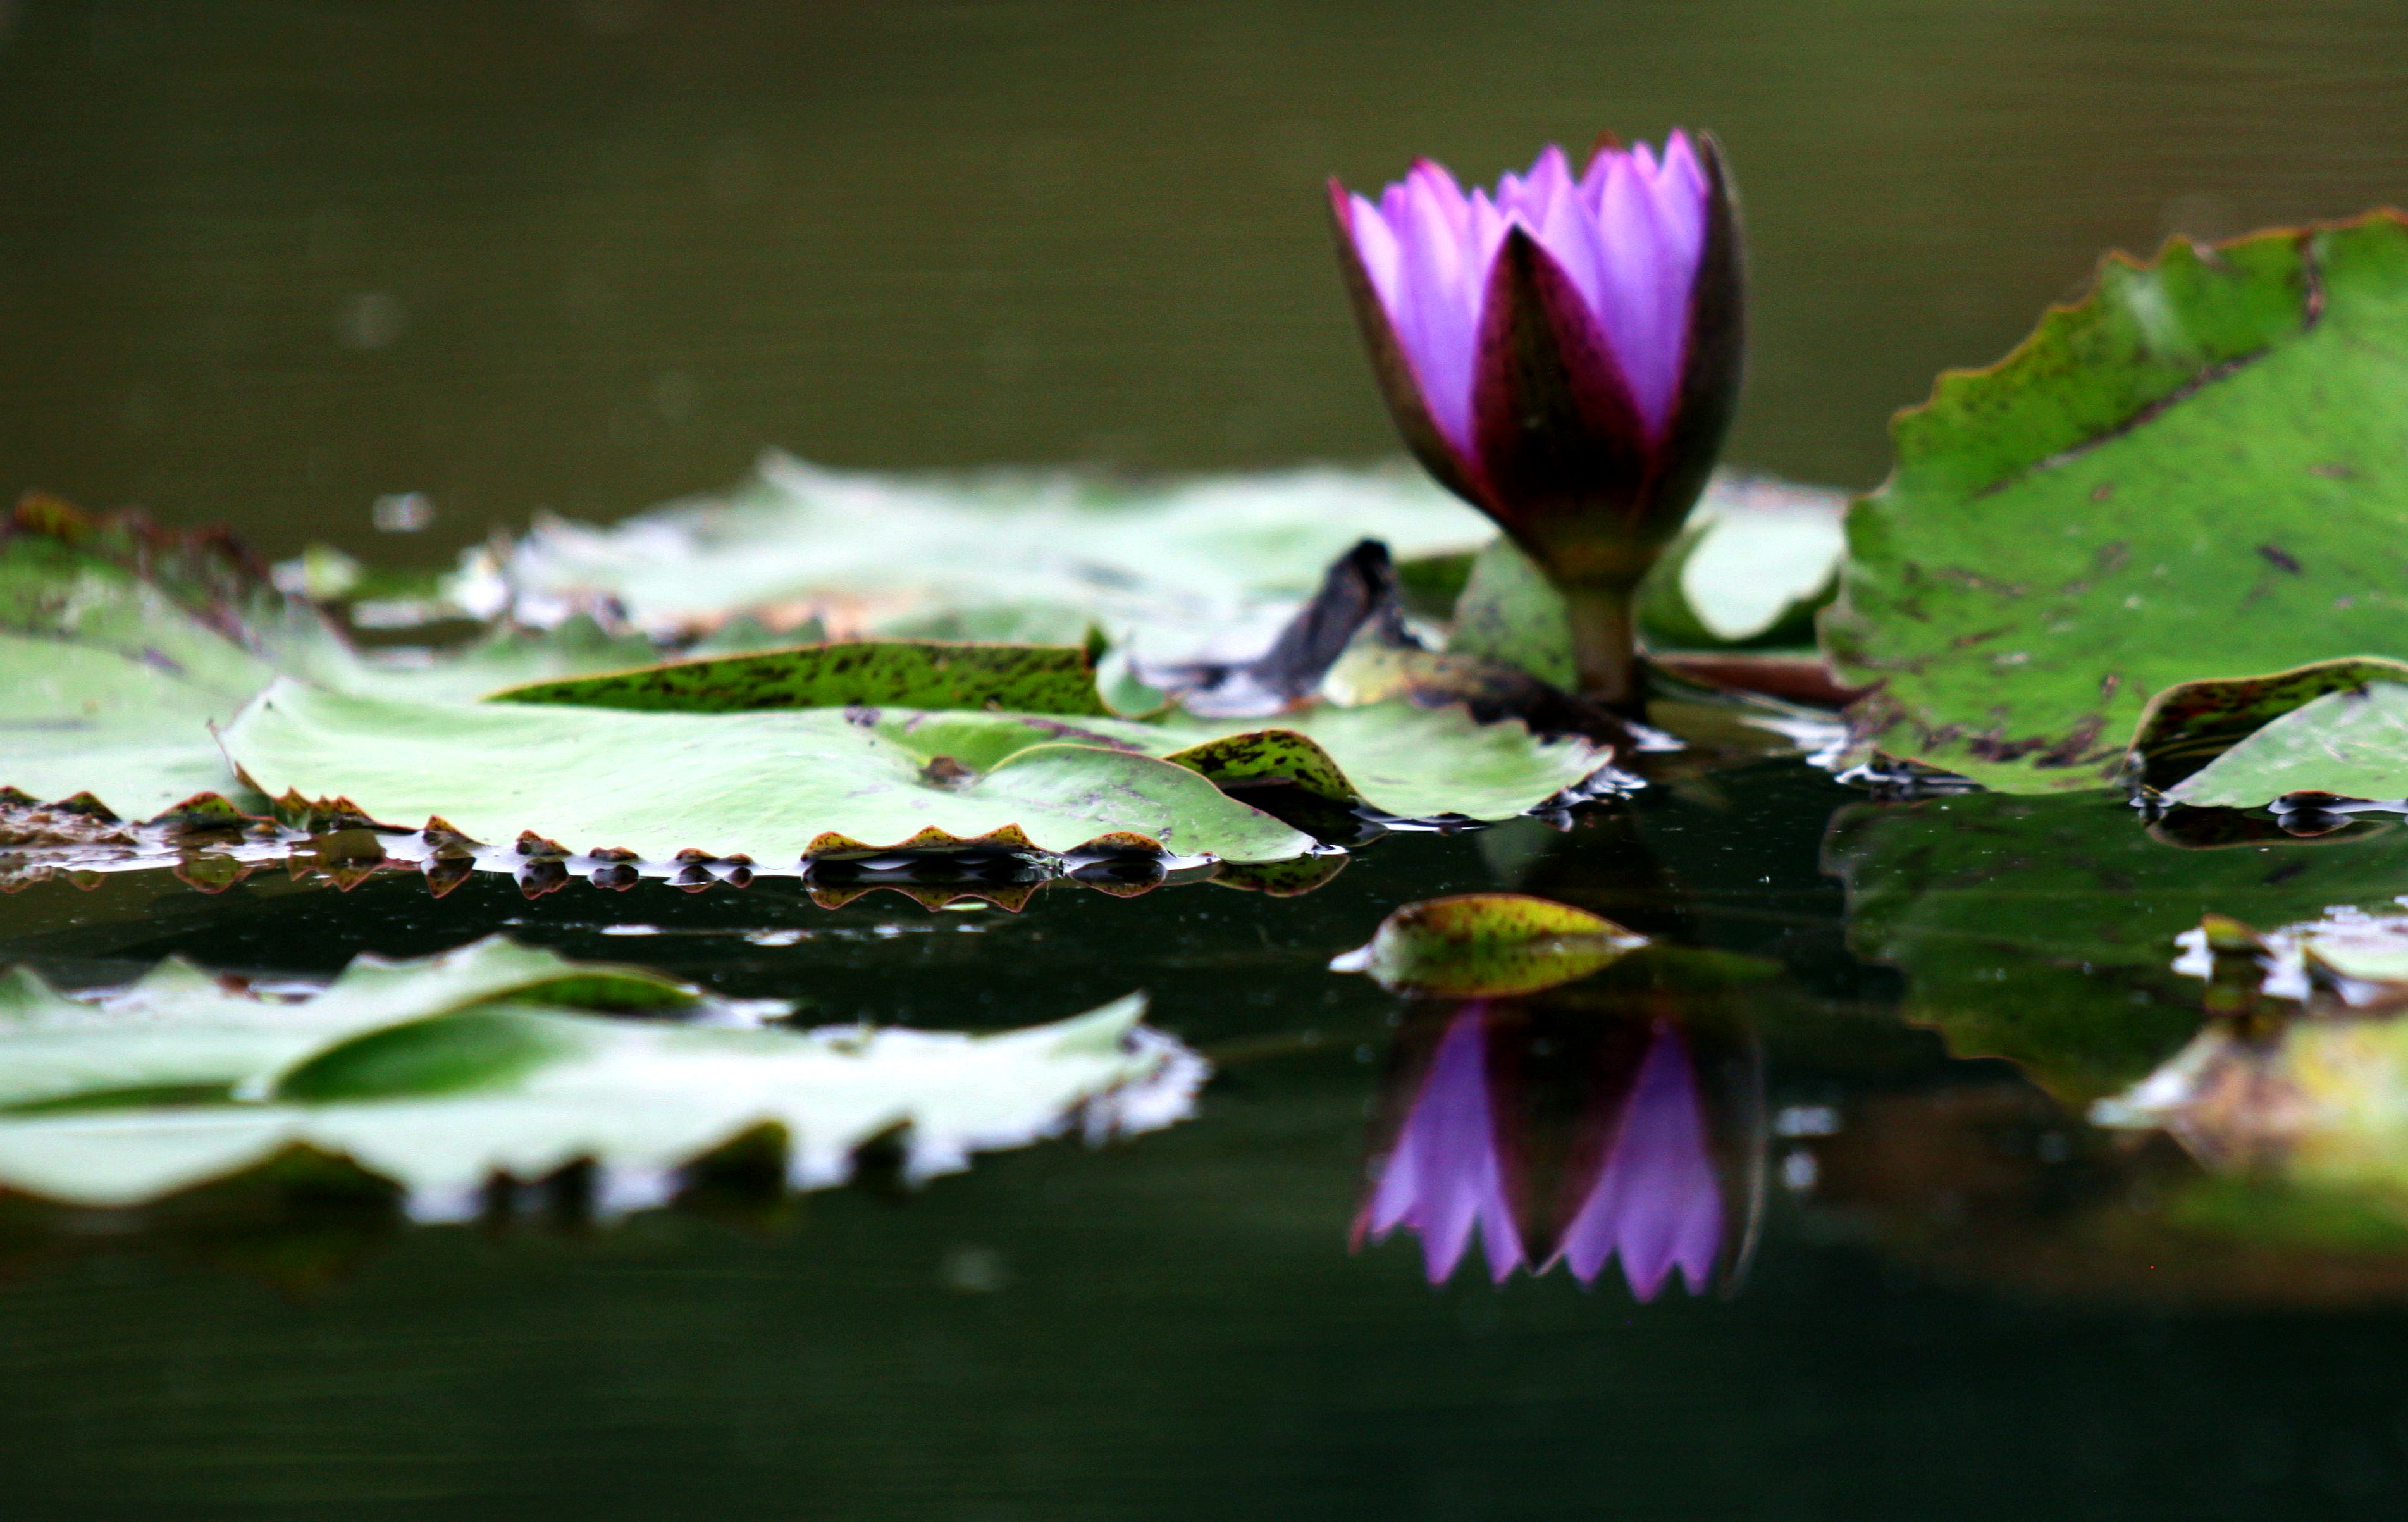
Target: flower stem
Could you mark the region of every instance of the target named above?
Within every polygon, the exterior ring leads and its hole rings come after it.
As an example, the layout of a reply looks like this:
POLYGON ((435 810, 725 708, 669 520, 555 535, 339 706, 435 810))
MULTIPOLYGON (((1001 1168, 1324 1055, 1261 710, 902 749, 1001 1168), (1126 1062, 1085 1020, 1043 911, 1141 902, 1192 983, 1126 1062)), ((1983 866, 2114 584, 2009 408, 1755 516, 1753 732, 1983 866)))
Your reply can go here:
POLYGON ((1579 696, 1628 714, 1640 711, 1645 696, 1643 678, 1637 657, 1633 614, 1633 587, 1589 585, 1562 588, 1570 620, 1579 696))

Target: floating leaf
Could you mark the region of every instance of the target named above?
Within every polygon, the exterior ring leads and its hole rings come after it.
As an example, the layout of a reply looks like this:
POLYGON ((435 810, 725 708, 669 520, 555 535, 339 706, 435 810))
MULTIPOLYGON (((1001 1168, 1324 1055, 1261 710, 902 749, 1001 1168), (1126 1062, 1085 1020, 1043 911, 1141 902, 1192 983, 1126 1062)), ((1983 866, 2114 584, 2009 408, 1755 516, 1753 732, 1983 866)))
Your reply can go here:
POLYGON ((2397 799, 2408 796, 2408 682, 2377 681, 2319 696, 2266 725, 2165 792, 2169 801, 2204 807, 2254 807, 2291 793, 2311 792, 2358 799, 2397 799))
POLYGON ((271 667, 150 581, 53 536, 20 530, 0 540, 0 784, 48 802, 89 793, 109 811, 127 819, 146 820, 199 793, 233 790, 236 781, 210 736, 209 725, 229 720, 273 675, 271 667))
POLYGON ((2130 778, 2154 790, 2163 792, 2276 719, 2324 695, 2363 687, 2372 681, 2408 682, 2408 664, 2374 658, 2356 658, 2320 663, 2262 676, 2204 680, 2176 684, 2151 700, 2133 741, 2130 778))
POLYGON ((510 687, 490 695, 493 701, 575 705, 632 711, 717 713, 862 705, 964 710, 1001 709, 1025 713, 1108 716, 1097 692, 1091 652, 1081 646, 938 643, 888 640, 837 643, 676 662, 510 687))
POLYGON ((1437 998, 1471 998, 1531 993, 1586 977, 1647 940, 1602 917, 1544 898, 1511 894, 1474 894, 1424 901, 1398 910, 1382 922, 1370 942, 1332 961, 1332 970, 1365 972, 1390 991, 1437 998))
MULTIPOLYGON (((921 1177, 963 1167, 971 1154, 1056 1134, 1083 1108, 1092 1138, 1160 1127, 1185 1114, 1204 1065, 1175 1042, 1139 1025, 1143 1001, 1134 996, 1073 1020, 991 1037, 847 1027, 810 1033, 605 1018, 567 1007, 579 970, 561 963, 509 998, 478 999, 457 974, 510 950, 491 942, 452 961, 448 991, 417 996, 420 976, 444 981, 442 964, 397 964, 373 969, 367 993, 356 967, 317 1000, 250 1009, 187 969, 153 976, 133 996, 62 1014, 59 1000, 21 974, 7 992, 18 1018, 0 1022, 0 1067, 15 1070, 21 1043, 53 1078, 80 1069, 82 1086, 0 1113, 0 1185, 70 1204, 138 1205, 304 1149, 350 1160, 405 1187, 419 1213, 443 1218, 471 1213, 491 1179, 541 1180, 575 1164, 593 1164, 606 1210, 661 1202, 674 1188, 673 1170, 766 1127, 783 1133, 793 1184, 811 1187, 842 1180, 857 1146, 903 1128, 910 1173, 921 1177), (409 1018, 413 1003, 444 1012, 409 1018)), ((625 988, 631 975, 604 970, 605 983, 625 988)))
POLYGON ((2150 266, 2111 256, 2089 299, 2051 312, 2027 342, 1993 369, 1942 376, 1928 404, 1899 415, 1894 477, 1853 511, 1842 601, 1823 620, 1827 645, 1844 680, 1884 687, 1856 711, 1858 735, 1885 751, 2021 793, 2098 787, 2115 776, 2149 698, 2177 683, 2408 647, 2408 593, 2401 589, 2392 553, 2408 510, 2408 467, 2393 425, 2408 389, 2408 223, 2382 211, 2344 225, 2261 234, 2205 251, 2177 238, 2150 266))
POLYGON ((727 498, 674 505, 603 528, 543 520, 500 561, 472 552, 452 589, 462 603, 497 612, 509 606, 529 623, 607 596, 643 627, 664 635, 713 626, 739 609, 796 619, 816 611, 845 636, 910 630, 925 636, 929 617, 976 621, 1006 609, 1021 629, 1044 613, 1065 633, 1095 619, 1115 628, 1135 621, 1173 639, 1222 626, 1266 598, 1289 601, 1310 593, 1330 563, 1361 538, 1380 538, 1400 556, 1469 547, 1486 538, 1483 520, 1412 469, 1322 470, 1176 481, 1146 488, 1066 474, 910 478, 831 471, 772 454, 753 483, 727 498))
POLYGON ((1195 772, 1136 751, 1051 739, 1028 719, 980 714, 884 715, 829 710, 704 715, 523 704, 425 705, 345 696, 280 680, 225 732, 226 749, 254 783, 271 796, 347 805, 382 823, 412 826, 436 817, 475 840, 502 841, 528 831, 578 851, 610 845, 655 861, 689 850, 776 862, 835 851, 973 843, 1061 853, 1116 837, 1179 854, 1243 861, 1282 859, 1310 850, 1310 839, 1221 793, 1195 772))
MULTIPOLYGON (((1576 737, 1540 740, 1519 721, 1479 724, 1460 706, 1425 709, 1401 702, 1356 707, 1320 707, 1281 718, 1278 728, 1308 739, 1342 774, 1353 795, 1386 815, 1413 819, 1455 815, 1484 822, 1512 818, 1593 779, 1611 761, 1612 750, 1576 737)), ((1142 737, 1149 747, 1181 746, 1179 754, 1195 754, 1195 736, 1214 731, 1201 721, 1174 720, 1158 727, 1130 725, 1111 731, 1121 737, 1142 737)), ((1218 725, 1218 738, 1248 735, 1245 727, 1218 725)), ((1299 766, 1324 777, 1317 767, 1299 766)), ((1224 754, 1207 746, 1201 754, 1224 754)))

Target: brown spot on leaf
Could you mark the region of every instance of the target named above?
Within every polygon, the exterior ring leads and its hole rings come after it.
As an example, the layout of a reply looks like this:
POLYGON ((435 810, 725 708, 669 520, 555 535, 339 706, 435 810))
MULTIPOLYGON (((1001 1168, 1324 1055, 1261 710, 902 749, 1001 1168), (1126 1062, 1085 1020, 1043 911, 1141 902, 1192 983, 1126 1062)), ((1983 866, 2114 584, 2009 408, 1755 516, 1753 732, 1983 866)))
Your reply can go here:
POLYGON ((2294 575, 2302 574, 2302 567, 2298 560, 2276 545, 2269 543, 2257 546, 2257 553, 2276 568, 2294 575))

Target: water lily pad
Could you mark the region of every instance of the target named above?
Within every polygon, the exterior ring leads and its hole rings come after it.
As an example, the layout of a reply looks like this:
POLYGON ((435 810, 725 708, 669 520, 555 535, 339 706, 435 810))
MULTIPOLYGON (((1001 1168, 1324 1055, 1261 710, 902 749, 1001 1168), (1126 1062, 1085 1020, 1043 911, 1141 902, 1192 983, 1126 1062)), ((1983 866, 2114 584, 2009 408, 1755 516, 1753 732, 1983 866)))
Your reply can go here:
POLYGON ((2408 683, 2408 664, 2374 658, 2353 658, 2321 663, 2262 676, 2203 680, 2171 686, 2152 699, 2133 742, 2129 773, 2134 780, 2157 792, 2171 788, 2277 718, 2329 694, 2361 688, 2376 680, 2408 683))
POLYGON ((2253 807, 2294 792, 2315 792, 2359 799, 2397 799, 2408 796, 2408 682, 2375 681, 2319 696, 2265 725, 2165 792, 2170 801, 2200 806, 2253 807))
POLYGON ((2408 399, 2408 223, 2386 211, 2338 226, 2260 234, 2206 251, 2176 238, 2148 266, 2113 256, 2086 301, 2051 312, 2031 338, 1993 369, 1943 375, 1928 404, 1899 415, 1893 478, 1852 511, 1842 600, 1823 619, 1826 645, 1845 680, 1884 686, 1856 712, 1859 736, 1887 752, 2022 793, 2098 787, 2115 776, 2149 698, 2175 684, 2408 648, 2408 605, 2396 550, 2408 517, 2408 469, 2393 421, 2408 399))
POLYGON ((236 1011, 235 999, 189 971, 150 982, 139 1004, 113 1001, 60 1015, 55 997, 23 981, 9 991, 22 1018, 0 1022, 0 1067, 10 1067, 22 1041, 54 1076, 79 1062, 86 1086, 0 1113, 0 1186, 66 1203, 120 1207, 146 1202, 303 1149, 347 1159, 404 1187, 420 1214, 442 1217, 472 1213, 490 1179, 540 1180, 574 1164, 593 1164, 605 1210, 662 1202, 675 1188, 674 1170, 750 1133, 772 1127, 786 1140, 791 1182, 810 1187, 840 1181, 861 1142, 902 1128, 910 1173, 921 1177, 963 1167, 971 1154, 1056 1134, 1083 1112, 1091 1137, 1154 1128, 1183 1116, 1204 1070, 1200 1058, 1139 1023, 1144 1004, 1136 996, 1068 1021, 990 1037, 850 1027, 808 1033, 603 1017, 557 1002, 559 980, 478 1000, 460 988, 421 1001, 444 1012, 400 1019, 423 963, 379 969, 380 993, 330 1015, 311 1005, 342 997, 358 974, 350 972, 319 1000, 236 1011), (193 1036, 179 1061, 169 1037, 189 1027, 193 1036))
POLYGON ((1171 853, 1242 861, 1280 860, 1312 849, 1309 838, 1225 795, 1195 772, 1135 750, 1055 740, 1029 743, 1030 720, 998 715, 946 713, 919 727, 904 717, 825 710, 706 715, 524 704, 417 704, 335 694, 280 679, 226 730, 225 745, 245 774, 268 796, 347 806, 382 823, 413 827, 436 818, 476 840, 505 841, 528 831, 575 851, 614 846, 657 861, 687 849, 779 863, 829 851, 974 842, 1064 854, 1095 841, 1149 841, 1171 853))
MULTIPOLYGON (((1360 707, 1321 707, 1280 718, 1274 730, 1300 736, 1320 752, 1344 779, 1350 794, 1383 812, 1406 819, 1456 815, 1484 822, 1512 818, 1592 779, 1612 758, 1611 749, 1574 736, 1541 740, 1519 721, 1479 724, 1460 705, 1426 709, 1405 703, 1383 703, 1360 707)), ((1131 725, 1116 734, 1142 733, 1153 727, 1149 746, 1180 745, 1173 756, 1210 757, 1208 768, 1228 753, 1219 746, 1195 747, 1195 736, 1211 734, 1224 739, 1260 732, 1238 725, 1175 719, 1158 727, 1131 725)), ((1298 774, 1326 779, 1327 771, 1293 751, 1298 774)))
POLYGON ((1648 943, 1647 940, 1591 912, 1544 898, 1514 894, 1475 894, 1427 900, 1398 909, 1383 921, 1370 942, 1332 961, 1332 970, 1365 972, 1389 991, 1436 998, 1469 998, 1533 993, 1588 976, 1627 952, 1648 943))
POLYGON ((18 531, 0 541, 0 784, 49 802, 88 793, 124 819, 148 819, 199 793, 234 789, 235 780, 210 735, 209 725, 229 720, 274 674, 270 666, 150 580, 53 535, 18 531))
POLYGON ((1105 716, 1110 712, 1098 697, 1092 652, 1082 646, 944 643, 885 640, 834 643, 651 665, 630 669, 523 684, 491 694, 492 701, 564 704, 646 711, 719 713, 863 704, 929 710, 998 709, 1028 713, 1105 716))

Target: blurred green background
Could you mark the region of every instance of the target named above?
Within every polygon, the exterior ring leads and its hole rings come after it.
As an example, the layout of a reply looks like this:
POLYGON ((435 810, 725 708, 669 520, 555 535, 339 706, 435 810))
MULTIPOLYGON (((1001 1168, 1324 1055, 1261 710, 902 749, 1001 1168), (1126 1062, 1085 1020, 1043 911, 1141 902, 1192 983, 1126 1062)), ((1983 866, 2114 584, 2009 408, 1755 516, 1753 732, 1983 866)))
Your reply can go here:
POLYGON ((1886 468, 1885 419, 1945 366, 1987 363, 2084 282, 2099 252, 2408 198, 2408 8, 2396 1, 1620 0, 1603 4, 1050 0, 1000 3, 666 4, 665 0, 0 0, 0 494, 39 485, 97 507, 138 502, 170 521, 230 520, 273 553, 320 537, 392 560, 427 561, 539 507, 603 518, 736 479, 767 444, 848 467, 1068 461, 1118 469, 1233 469, 1392 452, 1334 277, 1319 194, 1326 174, 1373 186, 1426 151, 1480 177, 1524 163, 1542 141, 1711 126, 1734 156, 1752 236, 1756 349, 1734 457, 1803 478, 1868 486, 1886 468), (373 533, 372 500, 413 490, 436 502, 434 529, 407 540, 373 533))

